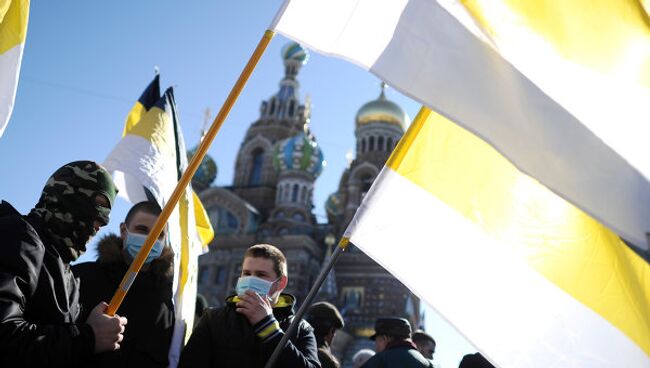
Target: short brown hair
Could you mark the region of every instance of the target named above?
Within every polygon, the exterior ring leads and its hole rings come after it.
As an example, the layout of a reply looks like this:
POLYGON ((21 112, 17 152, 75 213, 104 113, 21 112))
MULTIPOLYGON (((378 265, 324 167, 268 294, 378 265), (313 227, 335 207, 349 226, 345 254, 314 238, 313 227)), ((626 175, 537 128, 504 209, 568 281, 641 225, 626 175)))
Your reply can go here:
POLYGON ((279 277, 283 276, 287 276, 287 263, 286 258, 282 252, 276 247, 272 245, 268 244, 258 244, 252 246, 248 248, 243 258, 249 257, 258 258, 263 258, 272 260, 274 266, 274 270, 279 277))

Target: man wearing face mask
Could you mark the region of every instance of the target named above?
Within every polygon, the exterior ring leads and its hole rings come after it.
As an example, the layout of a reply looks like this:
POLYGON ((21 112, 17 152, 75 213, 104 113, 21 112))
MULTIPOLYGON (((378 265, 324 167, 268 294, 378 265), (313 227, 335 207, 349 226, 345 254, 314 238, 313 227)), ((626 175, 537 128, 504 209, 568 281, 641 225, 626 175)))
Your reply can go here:
MULTIPOLYGON (((167 231, 163 230, 118 311, 129 319, 129 328, 124 334, 124 338, 120 350, 97 355, 86 365, 94 367, 167 367, 169 348, 173 330, 174 318, 172 299, 173 266, 173 252, 165 243, 167 231)), ((98 258, 96 262, 83 263, 73 266, 73 271, 80 280, 80 301, 85 308, 103 301, 109 302, 119 285, 129 266, 139 251, 161 212, 160 208, 156 203, 146 201, 138 203, 131 208, 120 228, 120 236, 111 234, 104 237, 98 243, 98 258)))
POLYGON ((95 353, 119 349, 127 319, 116 315, 112 317, 104 314, 107 305, 103 303, 92 305, 87 317, 80 318, 79 286, 70 269, 69 263, 77 259, 86 249, 86 244, 99 229, 108 223, 110 211, 117 191, 108 172, 93 161, 78 161, 62 166, 49 178, 36 205, 27 216, 21 216, 7 201, 0 204, 0 367, 20 367, 75 366, 91 357, 95 353))
MULTIPOLYGON (((221 367, 262 368, 283 336, 293 319, 295 299, 292 295, 283 293, 288 281, 286 258, 278 248, 267 244, 258 244, 249 248, 244 255, 241 276, 238 280, 236 288, 237 294, 227 298, 225 307, 206 310, 193 332, 180 358, 179 367, 221 367)), ((317 353, 316 340, 311 327, 306 321, 301 320, 296 331, 282 349, 275 367, 310 368, 320 368, 317 353)))

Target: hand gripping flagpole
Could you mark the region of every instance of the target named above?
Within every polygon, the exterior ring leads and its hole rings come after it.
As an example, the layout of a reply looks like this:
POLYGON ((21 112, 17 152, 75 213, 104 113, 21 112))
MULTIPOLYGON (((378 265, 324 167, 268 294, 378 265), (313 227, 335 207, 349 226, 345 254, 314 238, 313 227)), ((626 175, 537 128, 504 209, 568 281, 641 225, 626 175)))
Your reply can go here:
POLYGON ((183 174, 146 239, 144 244, 133 261, 111 300, 106 312, 107 315, 113 316, 118 309, 150 252, 156 239, 158 238, 180 198, 207 152, 210 145, 217 134, 235 102, 241 93, 245 85, 275 33, 271 30, 267 30, 258 44, 216 117, 198 148, 196 153, 190 161, 187 168, 183 174))
POLYGON ((332 254, 326 266, 322 270, 298 311, 295 315, 289 327, 274 350, 264 368, 273 368, 280 353, 292 335, 295 334, 297 327, 307 310, 311 305, 313 300, 339 256, 344 251, 350 243, 348 239, 344 237, 341 240, 335 250, 332 254))

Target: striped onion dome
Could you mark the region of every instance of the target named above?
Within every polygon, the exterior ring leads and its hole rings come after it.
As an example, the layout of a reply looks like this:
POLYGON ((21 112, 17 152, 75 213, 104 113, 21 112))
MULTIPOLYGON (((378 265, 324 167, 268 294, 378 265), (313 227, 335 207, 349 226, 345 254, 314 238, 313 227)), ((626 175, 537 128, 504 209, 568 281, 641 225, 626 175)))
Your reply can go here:
POLYGON ((322 152, 318 145, 313 138, 308 136, 304 133, 301 133, 279 142, 275 147, 273 162, 274 168, 278 171, 294 170, 307 172, 315 178, 321 173, 324 165, 324 157, 322 152))
POLYGON ((291 42, 284 46, 282 50, 282 57, 284 61, 293 60, 298 61, 304 65, 308 60, 309 56, 308 51, 299 44, 295 42, 291 42))

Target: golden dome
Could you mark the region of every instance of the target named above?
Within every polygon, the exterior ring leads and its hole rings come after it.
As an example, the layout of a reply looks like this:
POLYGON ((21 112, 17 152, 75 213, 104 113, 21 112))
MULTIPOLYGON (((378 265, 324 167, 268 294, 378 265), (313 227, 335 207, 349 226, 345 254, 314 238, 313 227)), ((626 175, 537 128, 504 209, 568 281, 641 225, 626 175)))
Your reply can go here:
POLYGON ((380 96, 376 99, 365 104, 360 108, 356 116, 356 125, 358 126, 374 122, 378 122, 398 125, 404 129, 408 123, 409 119, 404 110, 398 105, 390 100, 386 99, 384 91, 385 85, 382 83, 382 90, 380 96))

